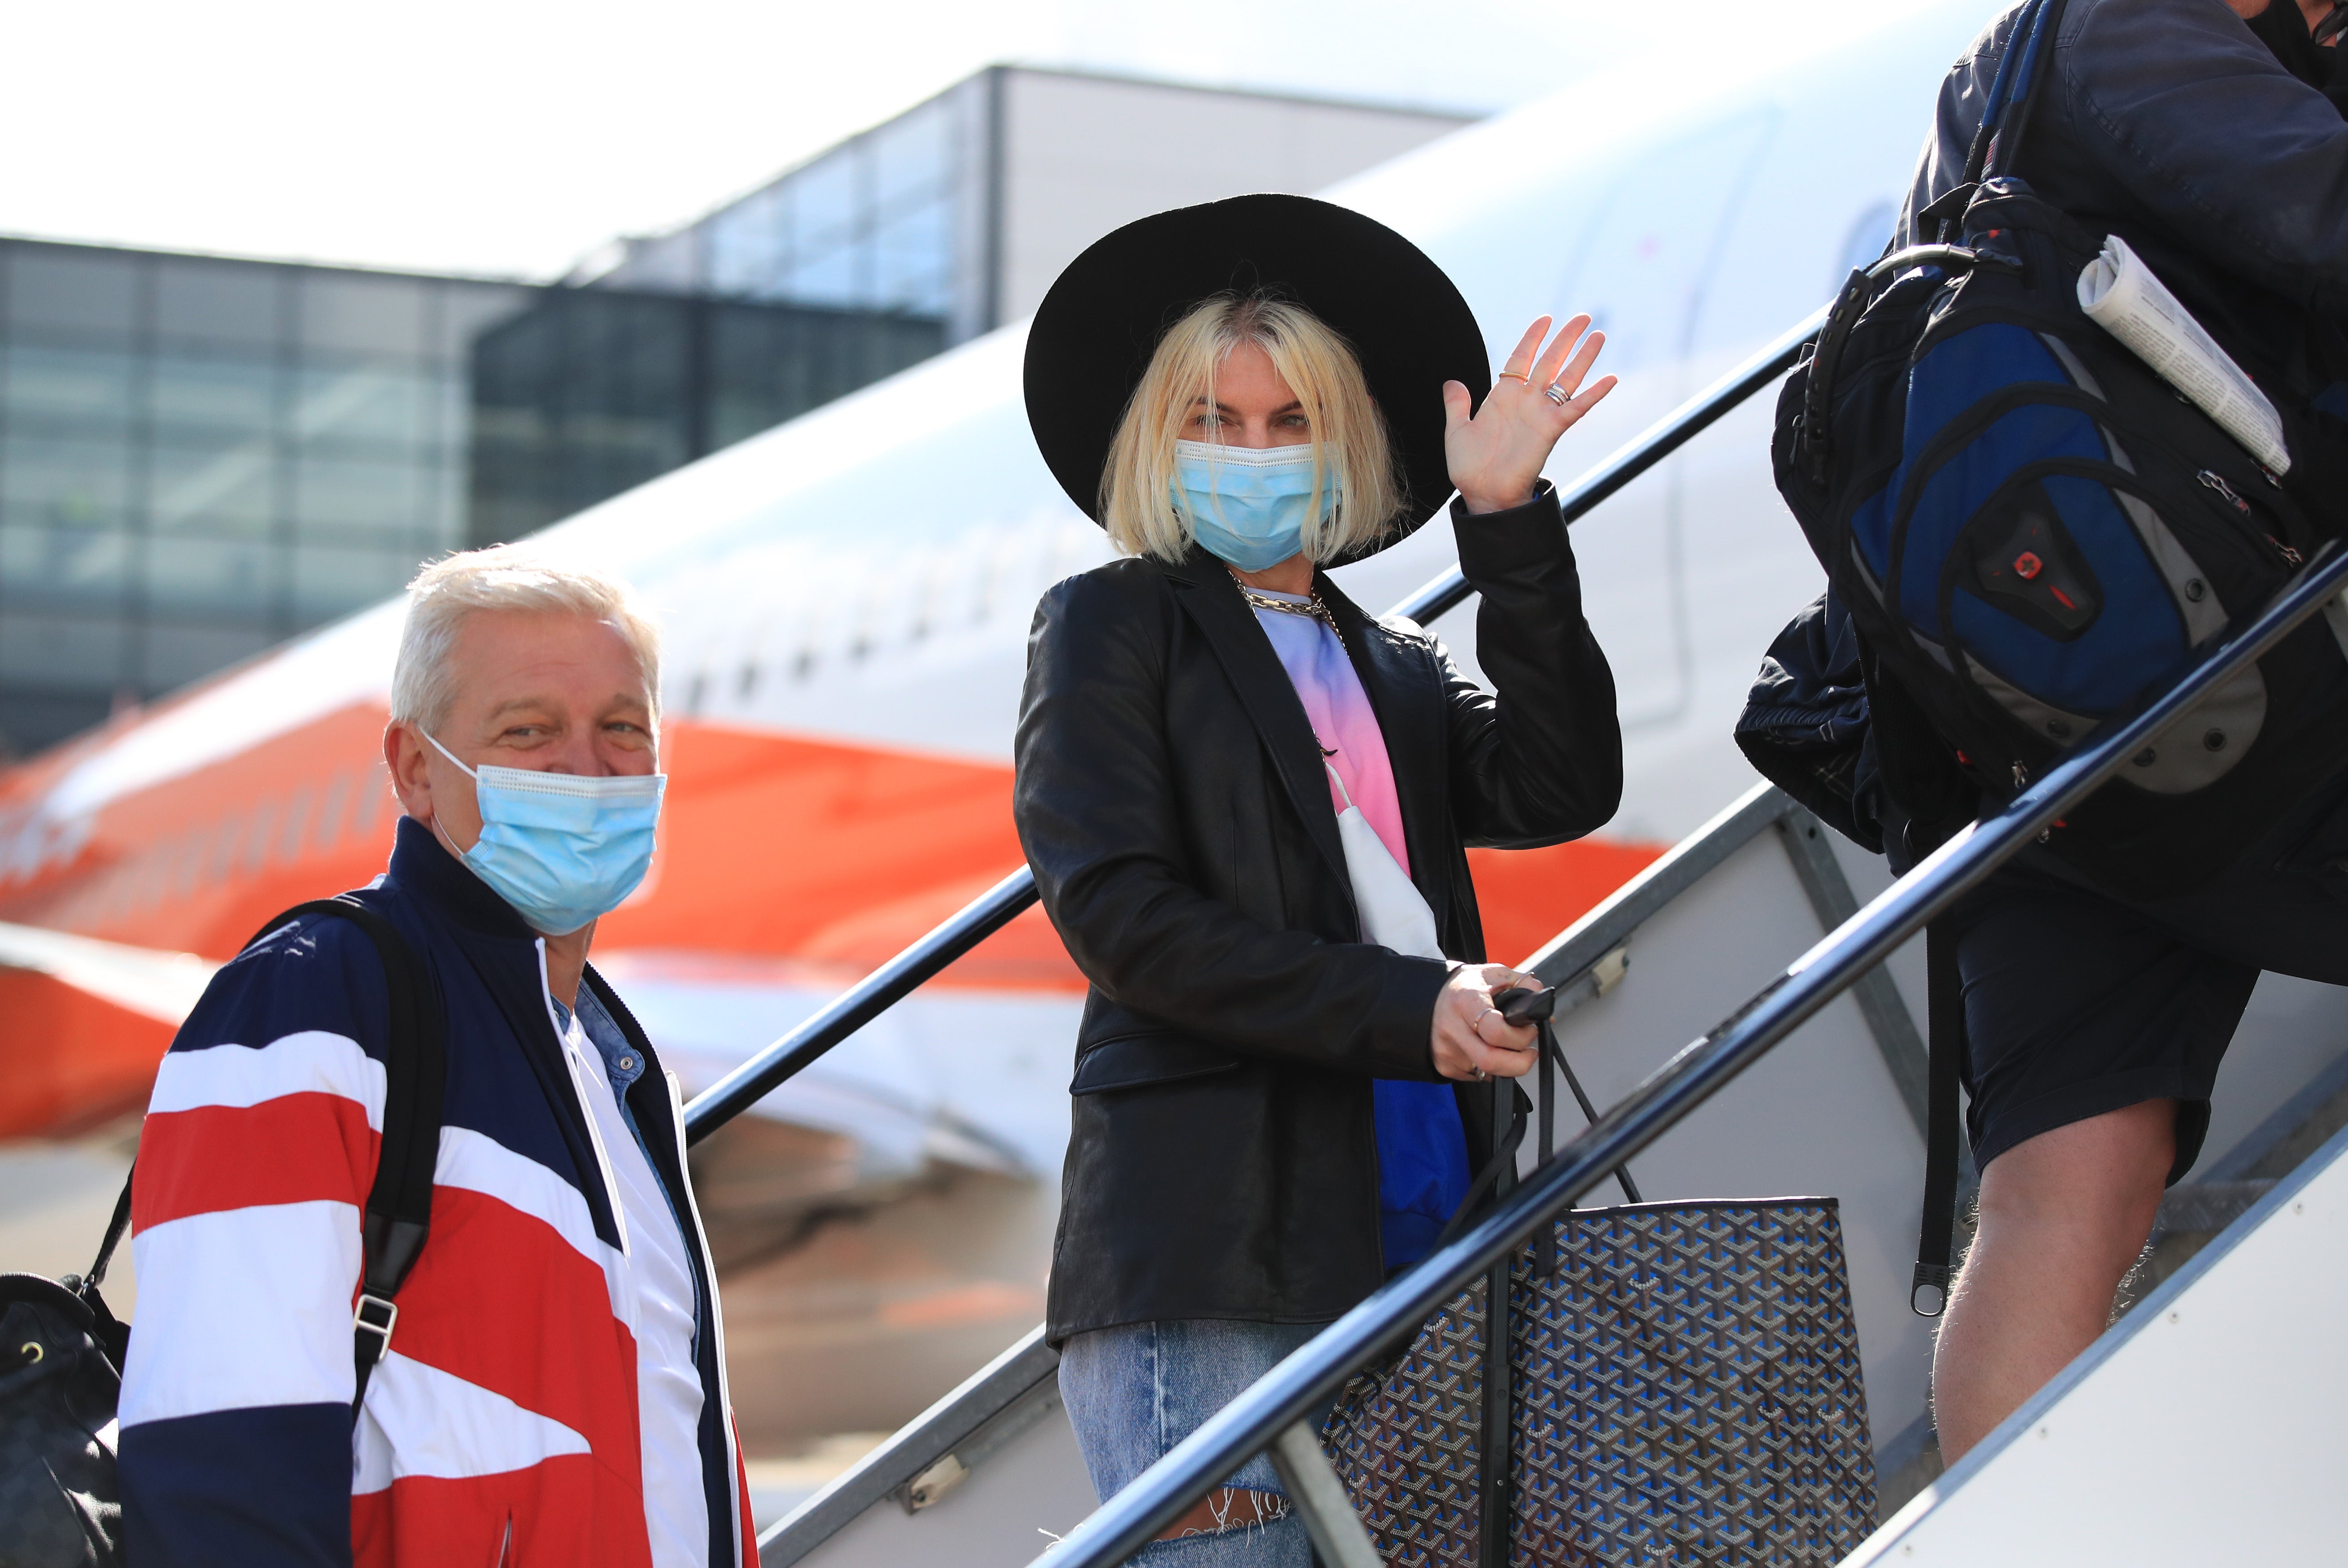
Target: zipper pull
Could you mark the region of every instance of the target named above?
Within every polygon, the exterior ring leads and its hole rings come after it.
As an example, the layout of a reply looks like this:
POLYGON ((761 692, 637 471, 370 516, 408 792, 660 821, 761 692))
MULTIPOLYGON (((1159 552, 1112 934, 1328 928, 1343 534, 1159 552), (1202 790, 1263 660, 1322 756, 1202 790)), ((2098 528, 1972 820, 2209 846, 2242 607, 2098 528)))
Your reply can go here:
MULTIPOLYGON (((2249 503, 2220 476, 2204 468, 2196 474, 2199 481, 2225 500, 2245 519, 2252 518, 2254 514, 2249 503)), ((2302 564, 2303 558, 2296 549, 2261 530, 2261 535, 2275 551, 2283 562, 2293 567, 2302 564)))
POLYGON ((2209 469, 2199 469, 2196 476, 2202 484, 2220 496, 2238 511, 2246 517, 2250 515, 2250 509, 2247 502, 2222 477, 2209 469))

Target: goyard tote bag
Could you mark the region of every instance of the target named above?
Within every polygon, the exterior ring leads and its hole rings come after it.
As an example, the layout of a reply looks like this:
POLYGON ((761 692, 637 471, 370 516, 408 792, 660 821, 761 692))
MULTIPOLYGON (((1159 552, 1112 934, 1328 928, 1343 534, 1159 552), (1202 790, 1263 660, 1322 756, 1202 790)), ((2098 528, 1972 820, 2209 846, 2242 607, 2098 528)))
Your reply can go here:
MULTIPOLYGON (((1550 1565, 1676 1564, 1827 1568, 1873 1532, 1877 1510, 1871 1444, 1837 1205, 1830 1197, 1643 1203, 1626 1171, 1618 1172, 1631 1203, 1566 1212, 1507 1263, 1430 1317, 1402 1353, 1358 1376, 1344 1388, 1323 1429, 1323 1445, 1385 1562, 1396 1568, 1547 1568, 1550 1565), (1487 1387, 1507 1397, 1509 1461, 1488 1475, 1483 1463, 1487 1387), (1504 1364, 1490 1375, 1488 1299, 1505 1277, 1504 1364)), ((1552 1068, 1562 1071, 1586 1116, 1592 1109, 1541 1016, 1541 1161, 1551 1158, 1552 1068)), ((1521 1122, 1501 1157, 1511 1165, 1521 1122)))

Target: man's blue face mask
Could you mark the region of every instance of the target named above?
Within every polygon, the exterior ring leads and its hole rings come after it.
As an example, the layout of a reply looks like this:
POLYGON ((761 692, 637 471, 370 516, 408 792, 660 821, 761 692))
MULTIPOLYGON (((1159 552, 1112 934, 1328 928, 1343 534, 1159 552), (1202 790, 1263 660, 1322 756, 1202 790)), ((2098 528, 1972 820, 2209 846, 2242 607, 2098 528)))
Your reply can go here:
POLYGON ((1325 464, 1317 500, 1313 484, 1313 449, 1311 444, 1260 449, 1178 440, 1172 502, 1191 525, 1195 540, 1210 553, 1242 571, 1260 573, 1300 552, 1307 521, 1326 521, 1335 506, 1335 479, 1325 464))
POLYGON ((464 862, 536 930, 549 935, 568 934, 616 908, 640 884, 649 867, 665 782, 665 775, 589 777, 486 765, 477 769, 466 767, 432 736, 425 736, 436 748, 475 780, 482 829, 475 846, 460 854, 464 862))

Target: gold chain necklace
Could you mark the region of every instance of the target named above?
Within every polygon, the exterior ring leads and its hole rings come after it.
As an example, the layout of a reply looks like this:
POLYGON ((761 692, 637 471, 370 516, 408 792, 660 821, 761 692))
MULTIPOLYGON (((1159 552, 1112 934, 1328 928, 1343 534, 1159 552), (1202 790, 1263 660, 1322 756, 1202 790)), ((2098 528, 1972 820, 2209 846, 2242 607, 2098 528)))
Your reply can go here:
POLYGON ((1327 626, 1342 644, 1344 639, 1332 614, 1316 589, 1303 603, 1255 590, 1233 575, 1232 581, 1248 604, 1253 609, 1269 611, 1316 619, 1327 626))

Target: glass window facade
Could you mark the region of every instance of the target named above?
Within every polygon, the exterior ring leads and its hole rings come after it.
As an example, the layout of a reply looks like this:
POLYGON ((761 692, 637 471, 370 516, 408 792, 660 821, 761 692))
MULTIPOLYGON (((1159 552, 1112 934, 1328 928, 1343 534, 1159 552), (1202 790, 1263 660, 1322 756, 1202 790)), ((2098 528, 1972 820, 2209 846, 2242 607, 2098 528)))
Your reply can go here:
POLYGON ((480 334, 472 354, 470 513, 473 543, 510 541, 936 354, 944 345, 944 324, 933 317, 624 291, 602 287, 550 289, 530 309, 480 334))
POLYGON ((424 558, 464 542, 468 351, 481 325, 524 307, 537 292, 509 284, 0 240, 0 743, 21 754, 74 733, 123 703, 151 697, 396 591, 424 558))
POLYGON ((990 258, 967 237, 985 232, 995 72, 984 73, 827 152, 688 227, 656 238, 629 242, 623 261, 592 281, 600 285, 914 317, 942 323, 947 342, 960 342, 995 325, 986 300, 990 258))

